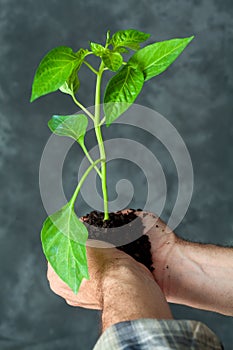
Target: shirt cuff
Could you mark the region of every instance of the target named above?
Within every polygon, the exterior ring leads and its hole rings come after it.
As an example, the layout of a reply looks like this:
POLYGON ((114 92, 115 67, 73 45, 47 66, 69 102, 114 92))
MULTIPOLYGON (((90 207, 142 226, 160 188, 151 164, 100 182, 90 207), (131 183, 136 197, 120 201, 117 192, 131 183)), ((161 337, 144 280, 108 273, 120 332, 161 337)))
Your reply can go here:
POLYGON ((200 322, 187 320, 168 320, 146 319, 135 320, 122 322, 113 325, 107 329, 106 329, 97 342, 93 350, 104 350, 108 349, 115 350, 122 349, 126 350, 135 349, 142 349, 177 350, 175 349, 184 350, 188 349, 195 350, 217 350, 224 349, 217 337, 207 326, 200 322))

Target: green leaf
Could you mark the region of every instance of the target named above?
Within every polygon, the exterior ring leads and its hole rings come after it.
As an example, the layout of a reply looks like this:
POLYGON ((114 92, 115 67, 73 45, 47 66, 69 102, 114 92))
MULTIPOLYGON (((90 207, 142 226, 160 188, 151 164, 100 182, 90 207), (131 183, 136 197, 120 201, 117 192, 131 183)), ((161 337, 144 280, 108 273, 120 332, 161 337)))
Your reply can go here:
POLYGON ((90 54, 89 50, 81 48, 75 53, 75 54, 79 60, 80 61, 82 62, 87 55, 90 54))
POLYGON ((90 41, 90 46, 91 50, 96 56, 100 56, 101 57, 105 51, 105 48, 101 45, 97 43, 91 42, 90 41))
POLYGON ((108 50, 106 50, 106 51, 102 56, 103 61, 106 67, 112 71, 117 71, 122 66, 123 60, 123 59, 120 53, 115 52, 108 50))
POLYGON ((78 76, 78 71, 79 71, 85 57, 89 52, 88 50, 84 49, 81 48, 77 53, 75 53, 80 63, 77 68, 78 69, 73 70, 73 71, 70 76, 65 82, 59 89, 62 92, 68 94, 72 96, 75 95, 78 90, 80 86, 80 82, 78 76))
POLYGON ((51 131, 57 135, 62 136, 67 136, 72 138, 79 142, 81 140, 83 140, 88 124, 88 120, 86 116, 81 114, 76 114, 78 115, 73 115, 63 116, 55 115, 49 120, 48 125, 51 131))
POLYGON ((79 220, 74 212, 72 205, 68 203, 62 209, 48 217, 44 223, 41 233, 42 246, 45 256, 55 271, 63 281, 69 285, 72 290, 77 293, 80 285, 83 278, 89 279, 85 244, 88 236, 88 232, 84 224, 79 220))
POLYGON ((111 44, 110 31, 109 29, 106 34, 106 42, 107 46, 111 44))
POLYGON ((115 33, 112 37, 111 42, 113 46, 114 50, 119 47, 126 47, 133 50, 137 50, 141 48, 139 44, 147 40, 150 36, 150 34, 149 34, 132 29, 128 29, 130 30, 121 30, 115 33))
POLYGON ((114 48, 113 52, 125 53, 129 53, 129 50, 123 47, 119 47, 115 49, 114 48))
POLYGON ((67 80, 59 89, 61 92, 68 94, 72 96, 73 95, 78 91, 80 84, 80 82, 77 75, 77 71, 73 71, 73 72, 69 78, 67 80))
POLYGON ((36 72, 33 83, 32 89, 31 102, 43 95, 53 92, 59 89, 72 75, 73 71, 77 71, 84 59, 88 51, 82 49, 75 53, 68 47, 62 46, 56 48, 52 50, 44 57, 39 66, 36 72))
POLYGON ((144 77, 142 72, 130 66, 126 65, 110 80, 106 88, 104 99, 104 111, 106 120, 107 127, 124 112, 126 111, 135 100, 140 92, 142 88, 144 81, 144 77))
POLYGON ((128 62, 128 64, 142 71, 144 75, 146 81, 159 74, 166 70, 181 53, 194 37, 193 36, 188 38, 178 39, 172 39, 167 41, 159 42, 149 45, 141 49, 132 56, 128 62))

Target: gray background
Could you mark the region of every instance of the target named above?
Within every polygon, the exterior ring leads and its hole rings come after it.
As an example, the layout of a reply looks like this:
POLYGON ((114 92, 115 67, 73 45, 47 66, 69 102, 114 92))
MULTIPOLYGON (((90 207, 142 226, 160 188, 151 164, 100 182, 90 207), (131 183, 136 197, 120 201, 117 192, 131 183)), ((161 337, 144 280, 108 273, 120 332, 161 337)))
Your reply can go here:
MULTIPOLYGON (((45 144, 50 134, 46 124, 51 114, 74 113, 76 109, 69 98, 59 93, 54 93, 31 104, 29 102, 31 84, 36 66, 44 54, 55 46, 66 45, 76 50, 80 47, 87 47, 88 40, 103 41, 106 30, 116 31, 120 29, 134 28, 151 33, 154 41, 195 34, 195 39, 178 61, 165 73, 146 86, 137 102, 160 112, 175 126, 185 141, 190 152, 194 168, 195 182, 193 198, 187 214, 176 231, 180 235, 192 240, 232 245, 233 221, 231 211, 233 202, 232 189, 233 164, 232 159, 232 99, 233 93, 232 52, 233 27, 232 20, 233 3, 229 0, 155 1, 138 1, 134 0, 111 2, 106 0, 64 1, 48 0, 32 1, 0 0, 0 141, 1 195, 0 258, 1 274, 0 303, 0 350, 19 349, 47 350, 60 349, 91 349, 99 334, 99 314, 93 311, 72 308, 50 291, 46 279, 46 265, 41 249, 39 232, 46 215, 41 202, 38 181, 39 162, 45 144)), ((203 321, 219 335, 227 349, 233 349, 232 318, 179 306, 172 306, 176 318, 197 319, 203 321)), ((166 221, 175 198, 177 183, 174 165, 160 145, 142 133, 138 139, 155 152, 164 168, 169 186, 168 199, 162 217, 166 221)), ((140 207, 145 199, 145 187, 141 186, 143 173, 132 164, 132 168, 122 162, 108 165, 111 172, 109 182, 113 185, 118 178, 130 176, 138 187, 131 206, 140 207)), ((68 195, 74 187, 79 157, 77 149, 72 149, 64 167, 65 190, 68 195)), ((88 81, 90 76, 86 69, 82 74, 82 86, 79 99, 88 106, 93 104, 91 90, 93 83, 88 81)), ((88 207, 80 200, 80 215, 90 211, 88 207)), ((127 128, 123 135, 133 138, 135 132, 127 128)), ((117 128, 112 135, 111 127, 105 137, 115 136, 119 132, 117 128)), ((116 195, 113 187, 111 199, 116 195)))

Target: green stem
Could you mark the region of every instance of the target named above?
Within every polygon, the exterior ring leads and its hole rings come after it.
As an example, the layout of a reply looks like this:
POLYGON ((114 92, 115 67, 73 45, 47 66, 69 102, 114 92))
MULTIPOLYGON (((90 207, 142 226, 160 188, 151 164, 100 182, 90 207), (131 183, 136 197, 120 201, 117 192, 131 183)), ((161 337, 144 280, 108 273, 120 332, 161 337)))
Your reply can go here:
POLYGON ((95 118, 94 123, 96 136, 99 147, 101 162, 102 185, 102 189, 104 205, 104 220, 108 220, 109 218, 108 207, 108 200, 107 183, 106 162, 106 156, 103 139, 102 137, 100 121, 100 113, 101 85, 102 75, 104 70, 104 66, 103 62, 101 62, 98 73, 96 83, 95 104, 95 118))
POLYGON ((75 94, 72 94, 72 98, 76 105, 80 108, 94 121, 95 117, 78 101, 74 95, 75 94))
POLYGON ((102 120, 101 120, 99 125, 102 126, 106 120, 106 118, 104 116, 102 120))
POLYGON ((107 182, 106 162, 106 155, 103 141, 101 131, 101 127, 99 126, 97 126, 95 130, 96 130, 96 135, 99 146, 100 154, 101 159, 102 157, 101 167, 101 171, 102 177, 101 182, 102 180, 102 189, 104 205, 104 220, 108 220, 109 219, 108 206, 108 201, 107 182))
MULTIPOLYGON (((81 140, 79 143, 81 147, 82 148, 84 153, 91 164, 94 164, 94 162, 90 155, 89 154, 89 153, 83 141, 82 143, 81 140)), ((95 166, 94 167, 96 171, 102 180, 102 175, 99 169, 95 166)))
POLYGON ((84 182, 91 171, 101 160, 102 162, 102 159, 99 159, 92 163, 87 170, 86 170, 78 184, 70 201, 69 201, 72 206, 73 207, 79 192, 84 182))
POLYGON ((92 66, 89 62, 85 61, 82 62, 93 72, 97 75, 98 75, 98 71, 96 69, 95 70, 93 66, 92 68, 92 66))

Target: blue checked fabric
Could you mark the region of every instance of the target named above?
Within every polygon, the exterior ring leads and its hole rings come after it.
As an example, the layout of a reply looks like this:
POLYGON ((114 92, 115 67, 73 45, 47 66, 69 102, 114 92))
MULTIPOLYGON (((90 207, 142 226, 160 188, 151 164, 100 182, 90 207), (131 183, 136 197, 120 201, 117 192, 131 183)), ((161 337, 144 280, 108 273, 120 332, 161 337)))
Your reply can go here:
POLYGON ((219 350, 224 349, 217 337, 207 326, 200 322, 185 320, 167 320, 145 319, 139 319, 137 320, 127 321, 116 324, 106 329, 97 342, 93 350, 148 350, 152 349, 163 350, 188 350, 219 350))

